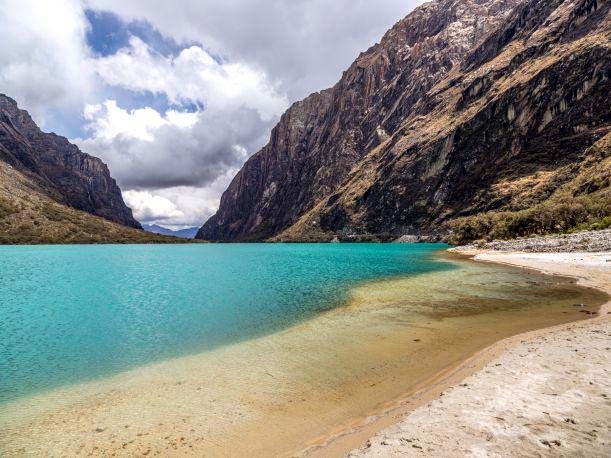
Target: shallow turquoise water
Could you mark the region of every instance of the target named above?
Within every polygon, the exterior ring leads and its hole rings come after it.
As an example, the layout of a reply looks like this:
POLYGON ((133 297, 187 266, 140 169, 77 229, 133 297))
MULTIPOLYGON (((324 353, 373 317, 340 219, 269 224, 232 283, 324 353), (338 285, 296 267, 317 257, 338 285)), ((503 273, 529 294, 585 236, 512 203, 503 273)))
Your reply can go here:
POLYGON ((65 384, 89 380, 155 361, 205 350, 272 332, 341 304, 349 288, 362 281, 398 275, 414 274, 452 268, 450 264, 436 261, 429 255, 445 245, 432 244, 256 244, 210 245, 17 246, 0 247, 0 402, 65 384))

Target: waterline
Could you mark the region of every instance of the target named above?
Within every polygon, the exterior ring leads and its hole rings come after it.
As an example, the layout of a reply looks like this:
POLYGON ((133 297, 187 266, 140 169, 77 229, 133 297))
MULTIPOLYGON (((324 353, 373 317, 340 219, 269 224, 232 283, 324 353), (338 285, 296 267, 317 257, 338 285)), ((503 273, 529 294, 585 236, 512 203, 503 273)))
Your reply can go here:
POLYGON ((467 261, 443 261, 453 264, 448 269, 380 281, 364 281, 349 290, 345 305, 276 332, 198 354, 149 365, 98 381, 10 403, 0 421, 6 449, 12 452, 21 449, 65 453, 105 451, 129 454, 159 451, 165 454, 190 452, 220 456, 248 454, 257 456, 288 455, 347 421, 370 414, 446 367, 452 366, 478 350, 506 336, 584 317, 571 305, 577 301, 602 302, 605 295, 573 285, 573 281, 502 266, 482 265, 467 261))

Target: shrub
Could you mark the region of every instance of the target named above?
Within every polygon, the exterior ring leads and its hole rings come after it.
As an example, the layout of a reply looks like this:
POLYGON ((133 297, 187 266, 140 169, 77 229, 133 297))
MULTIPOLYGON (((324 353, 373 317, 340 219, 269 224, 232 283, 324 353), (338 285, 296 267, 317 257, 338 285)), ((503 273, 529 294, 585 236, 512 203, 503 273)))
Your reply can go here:
POLYGON ((58 222, 66 220, 66 213, 60 206, 50 203, 47 202, 43 203, 41 211, 44 216, 51 221, 58 222))
POLYGON ((19 210, 14 204, 7 199, 6 198, 0 197, 0 219, 2 219, 13 214, 18 212, 19 210))
POLYGON ((482 239, 489 240, 514 238, 555 233, 565 233, 577 230, 595 229, 603 229, 609 227, 611 223, 611 197, 608 191, 576 196, 567 195, 556 196, 529 209, 511 212, 489 212, 466 217, 457 218, 449 223, 451 234, 449 241, 454 244, 463 244, 482 239))

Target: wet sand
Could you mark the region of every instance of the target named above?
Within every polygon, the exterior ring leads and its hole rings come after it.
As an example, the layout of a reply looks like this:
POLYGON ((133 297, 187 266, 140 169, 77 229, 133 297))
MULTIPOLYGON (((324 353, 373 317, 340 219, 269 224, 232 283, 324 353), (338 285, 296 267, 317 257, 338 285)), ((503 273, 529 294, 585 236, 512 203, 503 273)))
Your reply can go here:
POLYGON ((0 450, 4 456, 135 455, 291 456, 297 454, 340 455, 363 442, 358 437, 372 425, 379 430, 387 420, 397 421, 398 409, 411 407, 409 395, 427 386, 427 394, 461 374, 461 361, 503 337, 587 317, 571 305, 577 300, 600 305, 604 300, 602 293, 574 286, 572 281, 545 276, 535 272, 468 261, 449 261, 461 265, 458 269, 406 278, 367 283, 355 288, 348 305, 281 332, 220 349, 151 365, 93 382, 61 389, 8 403, 0 413, 0 450))
MULTIPOLYGON (((463 375, 474 374, 460 381, 456 378, 440 385, 443 396, 430 391, 398 416, 394 415, 394 425, 378 432, 349 456, 469 456, 577 456, 600 457, 611 455, 611 302, 606 302, 592 319, 519 335, 493 345, 461 365, 463 375)), ((611 253, 512 253, 481 250, 462 251, 480 261, 502 263, 537 269, 549 273, 574 276, 581 285, 597 288, 611 294, 611 253)), ((342 455, 350 441, 344 440, 327 447, 321 454, 342 455)))

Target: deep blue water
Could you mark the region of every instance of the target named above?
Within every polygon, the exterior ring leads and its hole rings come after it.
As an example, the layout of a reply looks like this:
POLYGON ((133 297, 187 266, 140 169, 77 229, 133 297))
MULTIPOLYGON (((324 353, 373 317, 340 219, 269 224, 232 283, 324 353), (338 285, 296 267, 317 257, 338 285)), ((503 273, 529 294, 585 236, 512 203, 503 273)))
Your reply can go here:
POLYGON ((242 244, 229 245, 196 244, 186 245, 26 246, 0 246, 0 402, 68 383, 84 381, 155 361, 205 350, 279 330, 342 303, 350 286, 365 280, 452 268, 449 264, 436 261, 429 254, 445 246, 433 244, 242 244))

